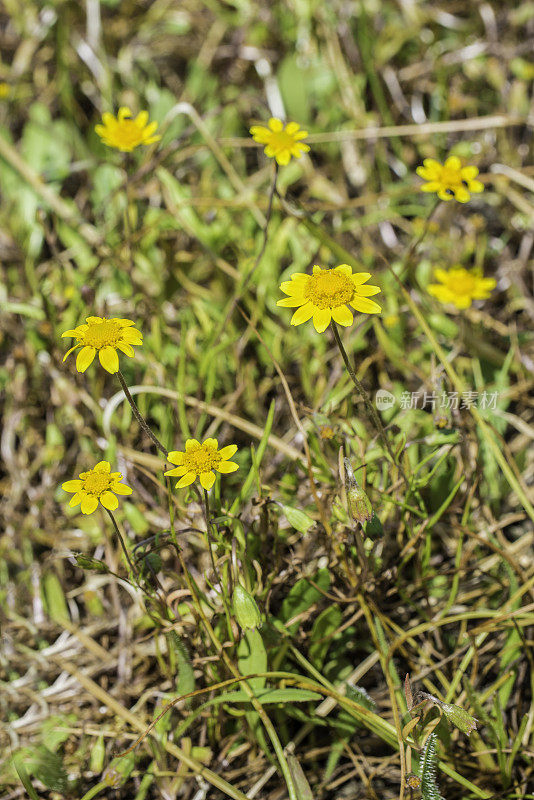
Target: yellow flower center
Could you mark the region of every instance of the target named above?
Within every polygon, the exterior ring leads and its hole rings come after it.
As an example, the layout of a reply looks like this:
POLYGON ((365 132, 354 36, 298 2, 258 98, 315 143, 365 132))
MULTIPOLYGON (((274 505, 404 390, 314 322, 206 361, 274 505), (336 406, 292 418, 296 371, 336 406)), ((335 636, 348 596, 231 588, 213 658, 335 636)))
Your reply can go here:
POLYGON ((445 185, 453 187, 461 184, 462 182, 461 174, 458 170, 443 166, 441 171, 440 182, 445 185))
POLYGON ((270 137, 269 143, 273 149, 279 152, 283 150, 291 149, 295 143, 295 139, 293 135, 286 133, 284 130, 279 132, 271 132, 270 137))
POLYGON ((473 276, 466 272, 457 272, 449 275, 447 283, 449 289, 457 295, 470 295, 476 289, 476 280, 473 276))
POLYGON ((199 449, 192 451, 186 452, 184 456, 183 466, 187 468, 188 472, 193 472, 199 475, 205 472, 209 472, 220 463, 221 457, 216 450, 212 450, 203 445, 199 449))
POLYGON ((113 132, 114 137, 124 146, 133 147, 141 143, 142 143, 143 137, 142 132, 137 124, 132 119, 126 118, 117 124, 117 126, 113 132))
POLYGON ((83 490, 89 494, 97 496, 108 490, 111 482, 111 479, 109 473, 93 472, 84 480, 83 490))
POLYGON ((122 333, 120 324, 114 320, 105 320, 102 322, 89 324, 88 330, 83 333, 83 344, 98 349, 108 346, 116 346, 121 339, 122 333))
POLYGON ((314 304, 318 309, 334 308, 345 304, 353 299, 355 292, 354 282, 346 275, 339 273, 333 270, 325 270, 315 275, 310 276, 304 293, 305 298, 314 304))

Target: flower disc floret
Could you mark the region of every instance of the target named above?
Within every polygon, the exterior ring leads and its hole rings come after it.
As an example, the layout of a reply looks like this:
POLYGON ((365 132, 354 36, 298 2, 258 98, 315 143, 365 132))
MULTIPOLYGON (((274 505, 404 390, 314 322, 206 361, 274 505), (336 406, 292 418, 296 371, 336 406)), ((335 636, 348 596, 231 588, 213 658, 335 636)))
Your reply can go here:
POLYGON ((82 373, 89 367, 98 351, 100 364, 111 374, 117 373, 119 367, 118 350, 130 357, 134 356, 133 345, 142 345, 142 333, 135 328, 135 323, 128 319, 113 318, 87 317, 86 323, 63 333, 61 338, 72 337, 76 339, 76 344, 68 350, 63 359, 64 362, 69 354, 78 348, 82 348, 77 356, 76 363, 77 370, 82 373))
POLYGON ((121 107, 116 118, 109 112, 104 112, 102 116, 103 124, 95 125, 95 130, 103 142, 107 145, 123 152, 130 152, 140 145, 149 145, 160 140, 161 135, 154 135, 158 126, 157 122, 148 123, 149 115, 147 111, 141 111, 134 120, 131 111, 128 107, 121 107))
POLYGON ((324 269, 314 265, 312 276, 305 273, 294 273, 289 281, 282 282, 280 289, 289 296, 278 301, 277 306, 297 308, 291 320, 291 325, 299 325, 313 318, 313 324, 318 333, 324 332, 332 320, 343 326, 350 326, 353 322, 353 314, 348 306, 361 313, 381 313, 381 307, 369 298, 381 291, 378 286, 364 285, 371 276, 370 273, 352 273, 352 269, 349 265, 343 264, 331 269, 324 269))
POLYGON ((198 478, 202 487, 207 490, 211 489, 215 481, 215 475, 214 470, 224 474, 233 472, 239 468, 237 464, 229 460, 237 451, 237 445, 229 445, 219 450, 217 439, 210 438, 201 443, 194 439, 186 440, 185 451, 171 451, 168 455, 169 462, 178 466, 164 473, 169 476, 176 476, 181 479, 175 484, 176 488, 182 488, 191 484, 198 478))
POLYGON ((309 146, 301 141, 308 135, 307 131, 300 129, 300 125, 295 122, 291 122, 286 125, 278 118, 271 118, 268 123, 268 127, 260 126, 251 126, 250 131, 253 138, 257 143, 266 145, 264 152, 268 157, 275 158, 279 165, 287 165, 292 157, 300 158, 302 154, 309 151, 309 146))
POLYGON ((450 303, 460 310, 465 310, 472 305, 473 300, 480 299, 487 299, 496 285, 496 280, 492 278, 486 278, 474 271, 469 271, 459 265, 448 270, 438 269, 434 271, 435 276, 439 283, 428 285, 428 292, 443 303, 450 303))
POLYGON ((97 508, 99 503, 108 510, 113 511, 118 507, 118 500, 116 495, 128 495, 132 493, 132 489, 121 482, 124 476, 119 472, 111 472, 111 464, 106 461, 100 461, 94 468, 79 474, 79 479, 68 481, 62 484, 62 490, 74 494, 69 502, 69 506, 73 507, 80 504, 82 514, 92 514, 97 508))
POLYGON ((471 193, 481 193, 484 189, 483 183, 475 179, 479 172, 476 166, 462 166, 460 159, 456 156, 450 156, 443 165, 431 158, 425 159, 422 166, 417 167, 416 173, 427 182, 420 187, 423 192, 435 192, 440 199, 446 201, 454 199, 462 203, 468 202, 471 198, 471 193))

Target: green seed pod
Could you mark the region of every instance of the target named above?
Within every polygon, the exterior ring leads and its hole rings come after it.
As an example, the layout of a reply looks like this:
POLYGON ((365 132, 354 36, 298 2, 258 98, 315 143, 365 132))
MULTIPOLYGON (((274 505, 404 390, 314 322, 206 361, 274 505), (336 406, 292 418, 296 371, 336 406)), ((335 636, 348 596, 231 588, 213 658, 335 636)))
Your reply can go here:
POLYGON ((465 734, 469 736, 472 731, 477 729, 477 719, 468 714, 469 713, 459 706, 452 704, 442 704, 441 709, 449 721, 465 734))
POLYGON ((373 510, 370 501, 365 493, 358 484, 355 478, 349 459, 344 458, 345 472, 345 483, 346 491, 350 512, 354 520, 362 525, 372 519, 373 515, 373 510))
POLYGON ((233 610, 237 621, 242 629, 253 629, 261 627, 261 617, 259 609, 255 600, 240 584, 237 584, 234 590, 232 600, 233 610))

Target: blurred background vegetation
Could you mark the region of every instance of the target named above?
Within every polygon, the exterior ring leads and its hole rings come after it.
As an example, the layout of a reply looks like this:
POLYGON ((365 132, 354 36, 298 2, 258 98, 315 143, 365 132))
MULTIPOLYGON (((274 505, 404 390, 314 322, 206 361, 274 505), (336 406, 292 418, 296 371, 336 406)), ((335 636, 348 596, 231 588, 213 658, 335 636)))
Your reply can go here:
MULTIPOLYGON (((284 746, 295 742, 293 769, 301 798, 394 798, 402 794, 394 709, 407 721, 401 682, 408 671, 415 686, 469 710, 480 722, 469 739, 442 720, 437 727, 438 781, 444 798, 531 798, 534 721, 532 653, 534 428, 533 265, 534 177, 532 135, 534 3, 391 0, 274 0, 154 0, 3 0, 0 9, 0 386, 2 395, 0 573, 1 783, 6 799, 34 790, 38 797, 81 797, 100 782, 103 769, 147 727, 166 701, 230 677, 195 615, 176 553, 161 534, 169 529, 169 503, 160 461, 119 396, 118 383, 96 365, 79 375, 59 335, 91 314, 132 318, 144 335, 144 346, 121 366, 143 413, 168 449, 181 449, 189 435, 238 444, 239 471, 217 482, 212 500, 218 539, 215 556, 223 572, 237 552, 238 566, 264 617, 261 635, 228 634, 204 539, 202 511, 192 491, 172 494, 180 546, 212 622, 242 674, 282 669, 339 689, 372 718, 316 696, 279 695, 265 705, 284 746), (381 416, 410 481, 407 487, 392 466, 345 371, 331 335, 317 335, 311 324, 289 328, 290 311, 276 307, 280 282, 294 272, 345 262, 372 273, 384 314, 342 332, 369 395, 386 388, 397 402, 381 416), (104 458, 116 464, 135 493, 122 502, 117 517, 151 592, 158 581, 170 614, 156 623, 143 597, 127 583, 122 555, 104 517, 70 510, 60 484, 104 458), (407 249, 421 235, 434 199, 421 193, 414 169, 427 156, 442 160, 451 152, 479 166, 486 190, 466 205, 440 203, 408 269, 403 264, 407 249), (281 169, 265 254, 247 281, 262 244, 273 165, 248 136, 248 129, 273 115, 295 120, 309 131, 310 154, 281 169), (425 292, 434 268, 460 264, 498 280, 491 298, 462 313, 444 307, 425 292), (162 142, 127 156, 104 147, 93 130, 103 112, 125 105, 158 121, 162 142), (495 409, 458 409, 442 424, 430 408, 402 408, 402 394, 455 391, 442 356, 467 391, 498 393, 495 409), (342 454, 348 456, 376 514, 364 531, 348 515, 338 466, 342 454), (512 480, 496 459, 495 445, 508 465, 512 480), (102 562, 75 561, 78 552, 102 562)), ((225 797, 227 793, 181 762, 176 746, 248 797, 283 798, 288 794, 256 714, 244 701, 215 692, 177 705, 135 751, 120 761, 100 791, 117 798, 225 797)))

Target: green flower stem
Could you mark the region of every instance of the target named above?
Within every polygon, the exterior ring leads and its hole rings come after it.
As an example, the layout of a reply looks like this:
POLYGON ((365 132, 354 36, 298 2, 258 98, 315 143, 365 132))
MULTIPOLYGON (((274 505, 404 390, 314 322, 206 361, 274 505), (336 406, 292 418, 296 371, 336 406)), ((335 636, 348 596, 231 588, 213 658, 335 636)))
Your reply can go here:
POLYGON ((143 430, 149 437, 158 449, 164 454, 167 459, 169 452, 155 435, 150 428, 140 413, 131 395, 127 386, 122 372, 119 370, 117 373, 118 378, 125 396, 131 407, 135 417, 143 430))
POLYGON ((111 520, 116 533, 121 545, 127 561, 131 575, 130 574, 130 578, 135 578, 137 582, 137 573, 131 560, 125 543, 114 516, 112 512, 108 508, 106 510, 111 520))
POLYGON ((420 235, 411 242, 403 260, 400 274, 401 280, 405 269, 413 280, 415 277, 413 273, 412 259, 418 247, 424 240, 428 232, 431 221, 437 209, 441 202, 438 197, 435 202, 426 218, 423 229, 420 235))
POLYGON ((110 788, 108 784, 104 781, 101 781, 90 789, 82 796, 81 800, 90 800, 94 797, 101 792, 110 788))
POLYGON ((243 689, 247 694, 254 709, 260 718, 270 739, 277 757, 288 790, 289 800, 298 800, 298 794, 289 767, 284 750, 272 722, 262 706, 258 701, 249 683, 241 675, 230 659, 226 651, 217 636, 205 614, 202 605, 188 571, 181 551, 179 548, 177 552, 185 579, 203 625, 219 656, 233 676, 237 679, 242 680, 243 689))
POLYGON ((207 490, 203 489, 203 507, 207 536, 207 541, 212 567, 215 578, 219 584, 224 607, 228 630, 230 638, 234 641, 234 637, 231 623, 230 606, 229 608, 228 598, 223 585, 222 579, 218 571, 215 561, 213 550, 212 528, 210 507, 209 502, 209 496, 207 490))
POLYGON ((269 196, 267 212, 265 222, 263 228, 263 239, 261 248, 248 274, 245 275, 241 284, 236 290, 235 294, 231 301, 230 306, 222 324, 219 329, 218 334, 225 328, 240 298, 244 293, 247 287, 262 259, 266 249, 268 241, 268 235, 269 227, 272 215, 274 197, 276 192, 278 173, 278 164, 275 160, 274 165, 274 173, 269 196))
POLYGON ((366 391, 357 377, 340 337, 338 328, 336 323, 332 319, 331 324, 335 340, 351 379, 364 402, 365 409, 369 418, 376 428, 393 462, 398 468, 408 489, 409 487, 409 481, 402 467, 395 456, 389 442, 383 425, 366 391))

